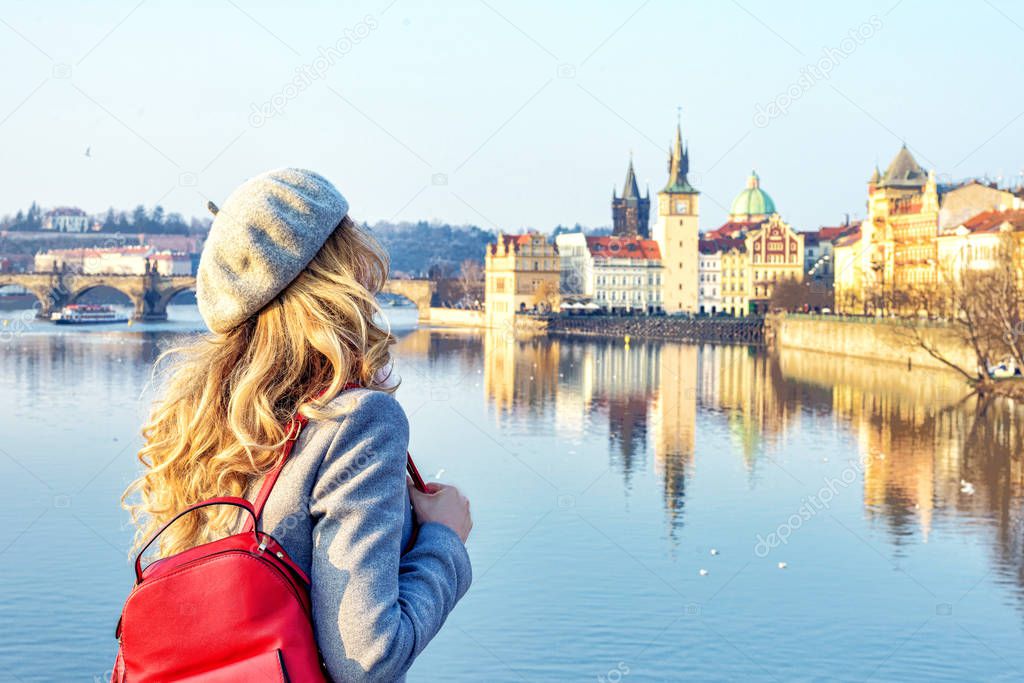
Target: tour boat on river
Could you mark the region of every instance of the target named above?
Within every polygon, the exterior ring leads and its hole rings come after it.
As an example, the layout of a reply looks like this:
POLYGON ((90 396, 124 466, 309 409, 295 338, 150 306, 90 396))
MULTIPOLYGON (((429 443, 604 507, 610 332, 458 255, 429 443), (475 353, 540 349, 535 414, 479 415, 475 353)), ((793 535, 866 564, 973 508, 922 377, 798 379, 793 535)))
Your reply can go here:
POLYGON ((128 318, 118 313, 110 306, 94 304, 73 304, 64 307, 58 312, 54 312, 51 316, 51 320, 57 325, 69 325, 123 323, 128 322, 128 318))

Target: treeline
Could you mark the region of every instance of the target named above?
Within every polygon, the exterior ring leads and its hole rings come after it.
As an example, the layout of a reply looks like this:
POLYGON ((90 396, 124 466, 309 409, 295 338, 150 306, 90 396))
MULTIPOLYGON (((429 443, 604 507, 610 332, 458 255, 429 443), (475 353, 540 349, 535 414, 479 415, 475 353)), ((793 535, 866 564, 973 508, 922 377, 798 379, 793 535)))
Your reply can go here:
MULTIPOLYGON (((112 207, 102 216, 89 216, 90 224, 87 230, 91 231, 95 222, 100 224, 100 232, 115 233, 136 233, 181 234, 202 233, 208 231, 211 220, 194 218, 187 219, 179 213, 167 213, 160 204, 150 209, 139 205, 131 212, 116 210, 112 207)), ((41 209, 36 202, 32 202, 28 210, 19 210, 16 214, 3 216, 0 220, 0 230, 15 231, 42 231, 46 212, 41 209)))
MULTIPOLYGON (((368 227, 390 254, 392 272, 399 276, 428 277, 435 280, 460 277, 467 261, 483 265, 486 246, 497 240, 497 232, 483 229, 475 225, 453 225, 445 223, 424 221, 393 223, 386 221, 380 221, 368 227)), ((606 235, 611 233, 611 227, 587 228, 577 224, 572 227, 558 225, 550 235, 552 241, 556 235, 568 232, 585 232, 589 235, 606 235)), ((526 228, 507 231, 510 232, 526 232, 526 228)))
POLYGON ((179 213, 167 213, 159 204, 148 211, 143 205, 139 205, 129 213, 110 208, 101 220, 101 232, 138 232, 172 234, 186 234, 207 232, 212 221, 208 218, 200 219, 196 218, 186 219, 179 213))
POLYGON ((368 227, 390 254, 392 272, 397 275, 406 275, 412 277, 426 277, 432 273, 458 271, 465 260, 483 263, 486 246, 495 241, 497 234, 474 225, 452 225, 444 223, 426 221, 394 223, 380 221, 368 227))
POLYGON ((33 202, 27 212, 19 210, 15 216, 4 216, 0 221, 0 229, 7 230, 22 230, 29 231, 41 229, 42 219, 42 213, 36 202, 33 202))

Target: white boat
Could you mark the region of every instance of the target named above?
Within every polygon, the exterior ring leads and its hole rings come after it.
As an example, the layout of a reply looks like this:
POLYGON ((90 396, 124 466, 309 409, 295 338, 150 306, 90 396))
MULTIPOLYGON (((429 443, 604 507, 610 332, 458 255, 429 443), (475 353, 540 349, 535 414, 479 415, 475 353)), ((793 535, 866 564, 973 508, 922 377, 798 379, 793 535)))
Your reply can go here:
POLYGON ((120 323, 128 322, 128 318, 118 313, 111 306, 92 304, 74 304, 63 307, 59 312, 51 313, 51 321, 59 325, 103 324, 120 323))

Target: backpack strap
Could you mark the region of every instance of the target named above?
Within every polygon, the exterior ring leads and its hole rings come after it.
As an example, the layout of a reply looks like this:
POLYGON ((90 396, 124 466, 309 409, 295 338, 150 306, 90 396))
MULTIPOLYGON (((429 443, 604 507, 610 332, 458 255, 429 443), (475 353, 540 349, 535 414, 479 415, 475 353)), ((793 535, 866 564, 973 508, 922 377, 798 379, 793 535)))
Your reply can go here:
POLYGON ((243 528, 243 532, 251 531, 254 527, 256 521, 260 519, 264 507, 282 471, 285 464, 292 452, 304 426, 308 423, 308 418, 297 411, 295 416, 291 419, 286 439, 282 447, 278 464, 265 476, 260 489, 253 503, 254 516, 248 518, 243 528))
MULTIPOLYGON (((262 512, 279 477, 285 464, 290 456, 303 429, 308 423, 307 417, 297 411, 290 421, 286 439, 280 453, 280 459, 277 465, 265 475, 263 482, 253 504, 254 515, 247 518, 242 532, 252 531, 255 525, 261 518, 262 512)), ((412 459, 411 454, 407 451, 406 469, 416 488, 422 492, 426 492, 426 485, 412 459)), ((342 391, 361 387, 356 384, 346 384, 342 391)))

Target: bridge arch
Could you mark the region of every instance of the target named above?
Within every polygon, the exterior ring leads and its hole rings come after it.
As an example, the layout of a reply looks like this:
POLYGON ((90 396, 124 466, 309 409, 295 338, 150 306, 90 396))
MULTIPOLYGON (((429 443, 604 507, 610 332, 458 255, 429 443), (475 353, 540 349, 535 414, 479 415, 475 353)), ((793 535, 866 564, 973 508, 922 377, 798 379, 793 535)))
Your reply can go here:
POLYGON ((184 292, 196 290, 196 284, 194 280, 187 282, 182 282, 174 283, 158 290, 159 294, 159 298, 155 307, 166 314, 166 309, 169 303, 179 294, 184 292))
POLYGON ((65 292, 61 288, 58 281, 54 276, 47 274, 24 273, 18 274, 8 273, 10 274, 0 274, 0 287, 13 286, 18 286, 32 294, 37 300, 36 313, 37 317, 48 319, 52 311, 57 309, 64 305, 66 298, 65 292))
POLYGON ((384 285, 383 292, 402 296, 413 302, 418 310, 418 316, 421 321, 429 320, 431 302, 435 289, 435 283, 429 280, 395 279, 390 279, 384 285))
MULTIPOLYGON (((37 316, 48 319, 51 313, 65 305, 73 303, 88 291, 101 287, 107 287, 122 293, 133 302, 135 320, 165 320, 167 304, 179 293, 196 289, 196 279, 190 276, 128 275, 87 275, 63 272, 59 273, 22 273, 0 274, 0 286, 14 285, 22 287, 33 294, 39 301, 37 316)), ((402 280, 394 279, 386 282, 382 291, 405 297, 416 305, 420 320, 428 320, 435 284, 428 280, 402 280)))
POLYGON ((91 275, 65 277, 64 283, 68 290, 65 305, 76 303, 80 297, 93 290, 105 287, 116 291, 126 296, 133 305, 135 318, 140 319, 146 307, 146 290, 141 278, 118 276, 103 276, 91 275))

